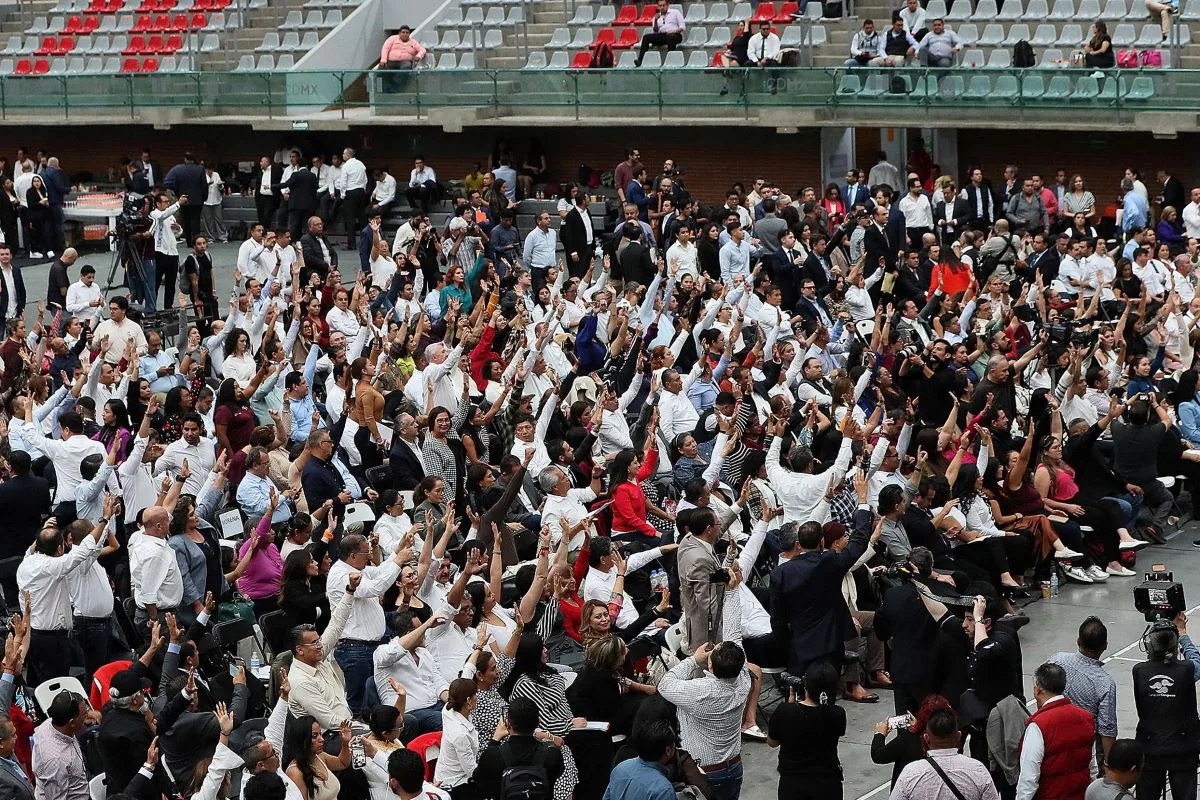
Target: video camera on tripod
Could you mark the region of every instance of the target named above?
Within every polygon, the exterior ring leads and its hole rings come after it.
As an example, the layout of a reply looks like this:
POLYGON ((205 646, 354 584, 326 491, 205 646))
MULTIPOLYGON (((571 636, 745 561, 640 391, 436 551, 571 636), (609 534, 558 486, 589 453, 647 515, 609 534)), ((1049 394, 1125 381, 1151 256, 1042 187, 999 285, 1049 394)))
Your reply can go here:
POLYGON ((1133 588, 1135 608, 1152 624, 1161 621, 1171 621, 1180 613, 1186 610, 1183 584, 1174 580, 1173 573, 1166 570, 1164 564, 1151 565, 1151 571, 1145 574, 1145 580, 1133 588))
POLYGON ((121 213, 115 218, 115 236, 119 239, 126 238, 131 235, 149 231, 151 226, 151 219, 143 212, 144 202, 144 196, 140 195, 127 194, 124 200, 121 213))

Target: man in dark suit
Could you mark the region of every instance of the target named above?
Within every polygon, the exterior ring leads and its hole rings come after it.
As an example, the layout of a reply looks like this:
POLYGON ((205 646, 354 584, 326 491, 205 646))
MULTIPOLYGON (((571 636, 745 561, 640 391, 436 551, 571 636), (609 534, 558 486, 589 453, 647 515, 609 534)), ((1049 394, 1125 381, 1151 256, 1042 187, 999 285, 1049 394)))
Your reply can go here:
POLYGON ((819 325, 823 325, 828 328, 832 328, 833 322, 824 306, 818 299, 814 282, 806 276, 801 275, 798 279, 801 283, 801 296, 795 307, 795 311, 804 318, 804 328, 807 333, 811 333, 819 325))
POLYGON ((251 187, 255 193, 255 200, 258 220, 266 229, 274 228, 274 216, 279 204, 279 190, 272 188, 282 183, 283 165, 273 164, 270 157, 265 155, 260 158, 259 163, 252 174, 251 187))
POLYGON ((192 152, 185 152, 183 162, 172 167, 163 182, 164 187, 173 191, 177 195, 185 195, 192 201, 180 207, 181 225, 188 245, 194 244, 195 236, 201 233, 201 218, 204 200, 208 197, 208 180, 204 166, 200 164, 192 152))
POLYGON ((287 226, 291 233, 293 240, 297 241, 301 239, 306 220, 315 213, 318 207, 318 177, 308 169, 294 169, 287 181, 272 186, 273 191, 287 190, 289 194, 287 216, 287 226))
POLYGON ((569 210, 562 224, 561 235, 568 271, 571 277, 582 277, 591 261, 595 243, 594 233, 588 211, 589 199, 585 191, 580 191, 575 199, 575 207, 569 210))
POLYGON ((872 527, 872 514, 865 506, 867 499, 867 481, 861 477, 854 482, 860 505, 854 516, 854 528, 848 545, 840 552, 824 549, 821 523, 808 522, 801 525, 797 534, 798 553, 773 571, 770 583, 770 612, 772 629, 777 641, 789 643, 788 672, 801 677, 811 663, 826 658, 840 669, 845 641, 856 636, 854 623, 841 592, 842 580, 866 550, 872 527))
POLYGON ((800 296, 800 288, 805 260, 803 253, 796 245, 795 235, 793 231, 787 229, 780 237, 780 250, 772 256, 771 265, 774 285, 780 289, 782 297, 782 307, 789 312, 795 312, 800 296))
POLYGON ((0 705, 4 712, 0 717, 0 798, 7 800, 33 800, 34 796, 33 788, 26 774, 14 757, 14 751, 17 738, 15 727, 7 715, 7 711, 11 706, 15 696, 16 685, 15 678, 21 674, 21 658, 18 652, 10 660, 6 659, 3 666, 4 680, 0 681, 0 705))
POLYGON ((858 170, 852 169, 847 171, 846 184, 842 189, 842 198, 848 213, 858 206, 868 209, 872 204, 869 188, 859 179, 861 174, 858 170))
POLYGON ((8 244, 0 243, 0 325, 5 324, 8 319, 22 316, 26 300, 26 291, 20 267, 12 263, 12 250, 8 244), (15 291, 15 298, 10 291, 10 283, 15 291))
MULTIPOLYGON (((938 638, 938 628, 933 616, 933 611, 919 593, 912 580, 903 580, 898 585, 886 590, 874 617, 875 635, 882 641, 892 640, 892 657, 888 672, 892 679, 896 713, 916 712, 927 695, 933 693, 933 672, 937 659, 930 655, 935 651, 938 638)), ((945 607, 930 598, 929 603, 945 612, 945 607)), ((908 565, 915 578, 917 570, 908 565)))
POLYGON ((425 478, 425 466, 418 434, 419 429, 415 417, 406 413, 400 415, 389 453, 389 464, 393 479, 393 488, 400 490, 413 490, 425 478))
POLYGON ((650 255, 650 251, 641 240, 641 228, 632 223, 625 223, 623 231, 623 235, 628 241, 618 258, 624 282, 633 281, 642 286, 648 286, 653 279, 656 269, 650 255))
POLYGON ((960 194, 967 206, 967 217, 969 226, 976 231, 986 233, 997 217, 996 206, 996 199, 990 182, 984 179, 982 170, 977 167, 970 169, 970 181, 960 194))
POLYGON ((123 180, 123 187, 126 192, 142 195, 148 194, 151 188, 145 174, 139 167, 137 162, 131 161, 126 158, 121 158, 121 165, 125 173, 123 180))
POLYGON ((1184 186, 1181 181, 1173 176, 1165 168, 1158 168, 1157 173, 1157 178, 1161 185, 1160 209, 1170 206, 1174 208, 1180 215, 1187 202, 1184 186))
POLYGON ((1029 268, 1037 274, 1042 275, 1044 282, 1047 286, 1058 277, 1061 260, 1066 254, 1070 241, 1070 235, 1064 232, 1060 234, 1052 240, 1040 233, 1034 236, 1032 244, 1033 253, 1026 258, 1029 268))
POLYGON ((149 188, 161 187, 165 176, 158 161, 152 159, 150 149, 143 149, 141 153, 140 159, 135 162, 138 169, 145 175, 149 188))
POLYGON ((942 198, 935 204, 933 214, 934 226, 943 248, 949 248, 969 221, 967 203, 957 193, 956 188, 952 183, 944 186, 942 198))
POLYGON ((815 287, 817 297, 822 297, 832 287, 827 285, 829 283, 828 276, 829 261, 825 254, 828 242, 826 237, 819 235, 813 237, 811 241, 811 250, 804 264, 802 274, 803 280, 811 280, 815 287))
POLYGON ((300 277, 302 285, 307 285, 308 277, 313 271, 318 272, 323 282, 330 270, 338 266, 338 255, 336 250, 328 241, 323 233, 323 222, 320 216, 314 215, 308 219, 308 232, 299 239, 305 264, 300 277))
POLYGON ((61 254, 65 248, 64 218, 64 200, 71 190, 70 182, 66 175, 60 167, 57 157, 50 157, 47 161, 47 165, 42 174, 49 203, 49 227, 52 238, 51 246, 55 254, 61 254))
POLYGON ((886 207, 877 205, 873 213, 872 223, 867 227, 863 241, 866 257, 863 271, 865 275, 869 276, 879 269, 887 269, 894 266, 895 260, 891 255, 893 251, 893 243, 890 239, 887 227, 888 211, 886 207))
MULTIPOLYGON (((11 452, 9 459, 12 477, 0 483, 0 507, 5 510, 0 527, 0 559, 19 557, 25 554, 33 543, 43 518, 51 509, 51 499, 48 481, 31 474, 32 461, 29 453, 21 450, 11 452)), ((3 592, 11 607, 18 604, 19 597, 15 576, 3 581, 3 592)), ((24 419, 24 406, 31 401, 23 396, 14 399, 14 410, 18 419, 24 419)))

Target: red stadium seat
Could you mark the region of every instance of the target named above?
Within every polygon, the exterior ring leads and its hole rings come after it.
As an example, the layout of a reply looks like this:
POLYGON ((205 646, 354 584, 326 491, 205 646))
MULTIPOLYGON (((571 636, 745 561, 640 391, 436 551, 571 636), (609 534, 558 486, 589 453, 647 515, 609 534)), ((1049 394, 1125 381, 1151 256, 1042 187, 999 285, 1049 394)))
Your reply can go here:
POLYGON ((187 32, 189 25, 189 19, 187 13, 177 13, 172 16, 169 31, 174 32, 187 32))
POLYGON ((642 12, 635 24, 639 26, 648 26, 652 25, 655 16, 657 12, 657 6, 652 4, 643 7, 642 12))
POLYGON ((148 15, 140 15, 135 19, 135 23, 130 33, 146 33, 151 31, 152 27, 152 18, 148 15))
POLYGON ((141 52, 141 54, 151 54, 164 53, 166 45, 164 36, 160 34, 153 34, 147 39, 145 48, 141 52))
POLYGON ((75 37, 71 36, 62 36, 59 40, 57 49, 52 53, 55 55, 65 55, 75 49, 76 45, 75 37))
POLYGON ((155 57, 150 57, 143 60, 141 71, 145 73, 148 72, 157 72, 159 67, 159 60, 155 57))
POLYGON ((153 23, 152 32, 167 32, 170 28, 170 16, 166 14, 156 14, 153 19, 153 23))
POLYGON ((616 32, 611 28, 603 28, 598 33, 595 40, 589 47, 593 49, 602 43, 606 43, 611 46, 615 46, 616 40, 616 32))
POLYGON ((131 35, 128 45, 123 51, 123 55, 140 55, 146 51, 146 36, 140 35, 131 35))
POLYGON ((39 59, 35 61, 33 69, 33 74, 38 75, 44 75, 49 73, 50 69, 50 62, 46 59, 39 59))
POLYGON ((626 28, 622 30, 621 35, 617 42, 613 45, 614 49, 629 49, 637 46, 639 42, 639 36, 638 31, 634 28, 626 28))
POLYGON ((158 11, 170 11, 174 9, 176 5, 175 0, 158 0, 158 11))
POLYGON ((16 75, 31 75, 33 69, 31 60, 26 58, 18 60, 15 66, 14 73, 16 75))
POLYGON ((182 35, 173 33, 166 37, 165 48, 158 50, 159 54, 164 54, 168 55, 183 49, 183 44, 182 35))
POLYGON ((84 13, 91 14, 103 13, 106 9, 106 0, 90 0, 88 6, 84 11, 84 13))
POLYGON ((113 14, 123 11, 124 6, 123 0, 101 0, 103 12, 113 14))
POLYGON ((228 8, 231 4, 232 0, 210 0, 210 6, 211 10, 220 11, 228 8))
POLYGON ((621 7, 613 24, 616 26, 627 26, 635 24, 638 18, 639 11, 637 5, 627 5, 621 7))
POLYGON ((99 17, 93 16, 87 16, 83 18, 83 28, 82 33, 85 35, 90 34, 98 30, 100 23, 99 17))
POLYGON ((141 71, 141 64, 138 58, 130 57, 123 60, 121 72, 126 73, 137 73, 141 71))
POLYGON ((142 1, 137 10, 138 13, 152 13, 157 10, 157 4, 156 0, 142 0, 142 1))
POLYGON ((35 55, 43 56, 52 54, 57 50, 58 44, 57 37, 51 36, 47 36, 43 38, 41 45, 34 51, 35 55))
POLYGON ((192 13, 190 21, 190 27, 194 30, 201 30, 207 27, 208 23, 207 13, 192 13))
POLYGON ((582 50, 574 55, 571 67, 573 69, 585 69, 589 67, 591 59, 591 53, 582 50))
POLYGON ((758 4, 756 12, 751 19, 751 24, 759 24, 765 22, 773 22, 776 15, 776 10, 774 2, 762 2, 758 4))
POLYGON ((63 29, 63 33, 76 34, 82 33, 84 28, 83 22, 83 18, 79 16, 72 16, 67 18, 66 23, 63 29))
POLYGON ((426 780, 432 780, 436 762, 440 753, 440 745, 442 738, 442 732, 438 731, 420 735, 408 743, 407 748, 420 755, 426 766, 426 780))
POLYGON ((777 24, 788 24, 793 21, 793 15, 799 12, 799 6, 797 2, 785 2, 781 4, 779 11, 774 18, 773 22, 777 24))
POLYGON ((195 0, 192 9, 195 11, 205 11, 212 10, 213 6, 210 0, 195 0))

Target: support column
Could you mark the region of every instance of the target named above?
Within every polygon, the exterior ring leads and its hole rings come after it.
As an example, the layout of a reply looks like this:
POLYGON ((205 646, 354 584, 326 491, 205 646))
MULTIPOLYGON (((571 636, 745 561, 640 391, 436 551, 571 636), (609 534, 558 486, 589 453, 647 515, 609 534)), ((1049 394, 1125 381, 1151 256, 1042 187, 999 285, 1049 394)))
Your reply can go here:
POLYGON ((824 127, 820 129, 821 164, 822 186, 816 188, 818 197, 823 197, 823 186, 829 183, 836 183, 840 188, 845 182, 846 170, 855 166, 855 132, 854 128, 824 127))

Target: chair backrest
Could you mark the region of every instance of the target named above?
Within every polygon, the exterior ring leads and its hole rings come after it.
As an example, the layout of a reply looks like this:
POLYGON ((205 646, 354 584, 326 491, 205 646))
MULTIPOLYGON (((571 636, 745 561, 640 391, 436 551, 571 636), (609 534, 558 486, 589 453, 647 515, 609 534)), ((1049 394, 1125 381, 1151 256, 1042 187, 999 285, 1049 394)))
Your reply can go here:
POLYGON ((105 774, 101 773, 92 778, 89 782, 89 794, 90 800, 104 800, 107 796, 107 790, 105 784, 105 774))
POLYGON ((426 766, 426 780, 432 780, 436 761, 440 753, 440 745, 442 737, 442 731, 437 731, 418 736, 407 744, 407 748, 421 756, 426 766))
POLYGON ((109 699, 109 689, 111 681, 115 674, 131 667, 133 662, 126 660, 121 660, 106 664, 97 669, 93 676, 92 686, 90 688, 89 699, 94 709, 102 709, 109 699))
POLYGON ((35 699, 39 707, 44 713, 48 713, 51 704, 56 696, 62 691, 70 691, 82 697, 87 697, 88 695, 81 683, 77 678, 67 676, 48 680, 37 686, 34 690, 35 699))
POLYGON ((234 619, 218 623, 213 628, 213 634, 219 644, 223 646, 232 646, 245 639, 255 637, 254 624, 243 618, 239 617, 234 619))
POLYGON ((667 646, 673 656, 680 651, 684 638, 684 632, 682 622, 677 622, 667 628, 664 634, 667 646))

